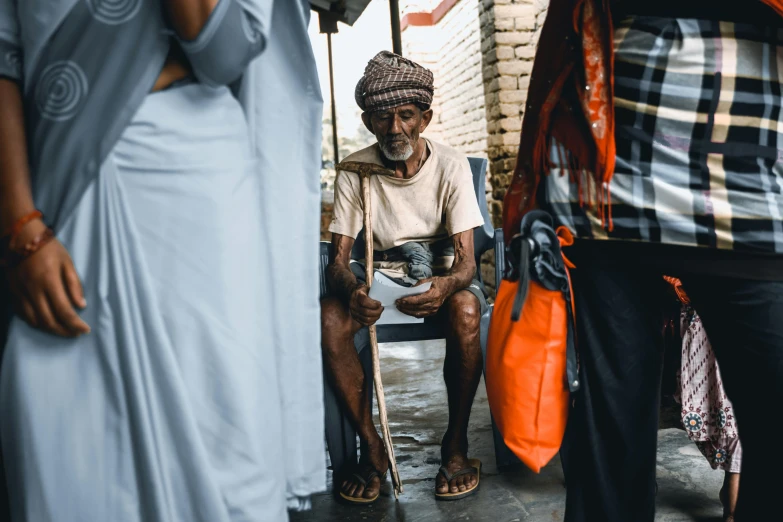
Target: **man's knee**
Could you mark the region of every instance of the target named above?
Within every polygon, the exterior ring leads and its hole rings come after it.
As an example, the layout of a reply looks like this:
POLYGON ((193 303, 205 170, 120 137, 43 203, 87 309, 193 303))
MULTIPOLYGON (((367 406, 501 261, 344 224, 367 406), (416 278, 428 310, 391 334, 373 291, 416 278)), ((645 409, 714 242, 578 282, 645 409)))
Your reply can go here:
POLYGON ((326 351, 338 350, 344 348, 346 341, 352 337, 352 319, 346 306, 338 299, 331 297, 321 299, 321 316, 322 348, 326 351))
POLYGON ((451 326, 458 335, 468 335, 477 334, 480 328, 481 308, 478 298, 472 293, 466 290, 462 290, 450 297, 448 302, 449 310, 449 321, 451 326))

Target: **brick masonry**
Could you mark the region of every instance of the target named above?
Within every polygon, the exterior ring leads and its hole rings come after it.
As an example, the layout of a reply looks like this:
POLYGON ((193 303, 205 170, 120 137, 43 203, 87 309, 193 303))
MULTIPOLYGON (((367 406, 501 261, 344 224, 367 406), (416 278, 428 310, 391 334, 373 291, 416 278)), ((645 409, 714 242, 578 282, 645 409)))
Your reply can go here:
MULTIPOLYGON (((426 133, 431 137, 472 155, 488 157, 491 163, 488 178, 488 199, 495 224, 499 225, 502 212, 502 199, 514 169, 525 103, 539 34, 545 17, 548 0, 459 0, 447 14, 432 27, 409 26, 403 33, 404 53, 409 57, 432 69, 436 77, 435 120, 426 133)), ((436 0, 402 0, 401 15, 435 10, 440 2, 436 0)))
MULTIPOLYGON (((435 77, 434 120, 426 132, 428 137, 456 148, 469 155, 486 157, 487 145, 487 129, 484 90, 482 81, 481 40, 479 21, 478 0, 460 0, 433 26, 410 26, 403 33, 403 51, 406 56, 431 69, 435 77)), ((407 5, 402 5, 403 11, 410 9, 407 5)))
MULTIPOLYGON (((484 82, 488 139, 487 156, 490 162, 488 205, 496 227, 500 226, 502 214, 502 200, 514 171, 525 104, 538 40, 548 4, 548 0, 478 0, 481 32, 482 78, 484 82)), ((494 255, 489 255, 482 263, 482 273, 486 281, 494 281, 494 255)))
POLYGON ((547 0, 479 0, 482 38, 483 72, 487 103, 488 150, 492 187, 489 203, 495 223, 499 225, 502 212, 502 199, 508 186, 515 166, 522 120, 538 38, 548 4, 547 0))

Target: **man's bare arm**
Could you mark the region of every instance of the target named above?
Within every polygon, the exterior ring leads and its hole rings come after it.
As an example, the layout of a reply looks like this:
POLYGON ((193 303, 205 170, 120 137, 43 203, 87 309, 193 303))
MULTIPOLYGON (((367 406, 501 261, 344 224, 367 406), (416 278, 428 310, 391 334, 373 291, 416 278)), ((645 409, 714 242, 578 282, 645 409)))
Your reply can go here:
POLYGON ((455 293, 468 287, 471 283, 476 273, 476 265, 474 255, 474 235, 472 230, 456 233, 452 238, 455 252, 455 258, 451 268, 443 278, 448 283, 449 297, 455 293))
POLYGON ((350 257, 353 245, 355 241, 352 237, 339 234, 333 234, 332 239, 332 246, 333 256, 327 268, 326 275, 330 287, 337 297, 347 305, 353 292, 359 287, 363 286, 357 279, 350 268, 350 257))
POLYGON ((366 326, 372 325, 379 319, 383 309, 381 303, 368 297, 368 287, 357 280, 350 268, 350 255, 355 239, 334 233, 332 241, 334 255, 327 268, 327 279, 332 289, 340 300, 347 306, 352 317, 359 323, 366 326))

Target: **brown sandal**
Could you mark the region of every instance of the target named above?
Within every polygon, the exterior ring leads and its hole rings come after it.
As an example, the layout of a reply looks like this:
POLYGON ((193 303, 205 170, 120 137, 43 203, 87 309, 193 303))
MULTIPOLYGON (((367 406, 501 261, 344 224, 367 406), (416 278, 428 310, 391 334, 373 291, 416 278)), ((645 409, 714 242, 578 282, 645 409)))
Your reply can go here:
MULTIPOLYGON (((380 486, 384 484, 386 480, 386 472, 382 473, 368 465, 363 467, 361 471, 353 472, 349 476, 360 484, 365 487, 376 477, 380 477, 380 486)), ((350 503, 355 504, 365 505, 373 503, 380 497, 380 487, 379 492, 373 498, 355 497, 351 497, 340 491, 339 496, 344 500, 350 503)))
POLYGON ((453 479, 460 476, 470 474, 476 474, 477 480, 475 486, 463 492, 451 493, 438 493, 436 489, 435 498, 438 500, 448 501, 459 500, 475 493, 479 486, 480 480, 481 461, 477 459, 469 459, 469 467, 464 468, 450 475, 448 471, 444 466, 439 469, 439 475, 442 475, 446 479, 447 484, 453 479))

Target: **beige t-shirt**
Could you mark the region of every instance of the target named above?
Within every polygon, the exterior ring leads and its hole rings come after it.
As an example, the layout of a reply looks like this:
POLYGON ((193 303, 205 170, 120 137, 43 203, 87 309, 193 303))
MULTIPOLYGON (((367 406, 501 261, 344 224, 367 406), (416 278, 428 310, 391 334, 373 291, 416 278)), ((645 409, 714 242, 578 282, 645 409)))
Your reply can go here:
MULTIPOLYGON (((483 225, 484 221, 474 192, 472 175, 468 160, 464 154, 447 146, 426 140, 430 154, 418 173, 409 179, 375 175, 371 177, 370 185, 374 247, 375 251, 384 251, 411 241, 431 243, 483 225)), ((340 171, 335 182, 334 207, 334 216, 329 228, 330 232, 356 238, 363 227, 363 209, 359 176, 352 172, 340 171)), ((369 162, 382 165, 379 146, 375 144, 347 157, 345 161, 369 162)), ((383 268, 394 268, 378 265, 383 268)))

